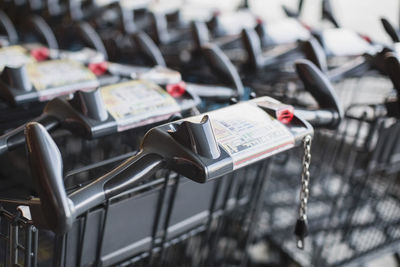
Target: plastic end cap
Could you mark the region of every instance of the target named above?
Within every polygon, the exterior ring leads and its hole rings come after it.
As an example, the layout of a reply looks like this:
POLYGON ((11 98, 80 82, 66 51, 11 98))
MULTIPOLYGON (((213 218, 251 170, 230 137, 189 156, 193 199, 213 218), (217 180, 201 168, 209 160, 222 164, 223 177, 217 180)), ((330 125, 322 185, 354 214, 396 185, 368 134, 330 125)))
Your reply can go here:
POLYGON ((181 82, 173 84, 168 84, 166 87, 167 92, 173 97, 176 98, 182 97, 186 92, 186 83, 182 81, 181 82))
POLYGON ((31 56, 35 58, 38 61, 43 61, 49 58, 50 54, 50 52, 48 48, 46 47, 41 47, 33 49, 30 52, 31 56))
POLYGON ((100 76, 107 72, 108 68, 108 63, 106 62, 100 62, 96 63, 90 63, 88 66, 88 67, 96 76, 100 76))

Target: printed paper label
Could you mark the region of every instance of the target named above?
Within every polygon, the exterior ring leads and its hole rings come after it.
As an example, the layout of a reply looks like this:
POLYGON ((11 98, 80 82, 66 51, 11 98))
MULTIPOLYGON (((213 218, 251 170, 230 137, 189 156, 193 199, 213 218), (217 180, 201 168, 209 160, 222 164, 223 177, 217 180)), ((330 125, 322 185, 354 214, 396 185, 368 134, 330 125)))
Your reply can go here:
POLYGON ((233 106, 209 113, 213 130, 217 141, 227 152, 232 157, 234 164, 234 169, 239 168, 288 149, 294 146, 294 137, 288 128, 261 109, 257 107, 256 103, 247 102, 239 104, 233 106))
POLYGON ((157 85, 146 81, 130 81, 101 88, 102 96, 107 109, 117 122, 118 124, 118 131, 122 131, 127 129, 165 120, 175 113, 180 112, 180 107, 177 103, 174 98, 170 96, 167 92, 157 85))
POLYGON ((27 64, 27 70, 30 80, 37 91, 41 99, 48 99, 60 95, 71 93, 77 90, 93 89, 99 85, 95 75, 83 65, 77 62, 68 60, 53 60, 36 63, 27 64))

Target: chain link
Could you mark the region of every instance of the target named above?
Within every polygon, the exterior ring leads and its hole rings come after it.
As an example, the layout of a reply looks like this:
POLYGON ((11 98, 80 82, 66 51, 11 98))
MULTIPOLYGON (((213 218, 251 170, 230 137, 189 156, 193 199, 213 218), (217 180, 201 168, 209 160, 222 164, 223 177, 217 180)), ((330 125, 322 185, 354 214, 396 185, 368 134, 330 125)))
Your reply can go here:
POLYGON ((302 164, 303 166, 301 178, 300 204, 299 213, 299 219, 303 219, 305 222, 307 219, 307 207, 309 196, 310 171, 309 171, 311 160, 311 148, 312 138, 309 134, 303 139, 304 151, 303 162, 302 164))
POLYGON ((304 249, 305 244, 304 241, 305 237, 308 235, 307 216, 307 207, 309 196, 310 172, 309 170, 311 161, 311 146, 312 138, 309 134, 303 139, 304 151, 303 161, 302 168, 301 183, 300 198, 299 217, 297 220, 295 228, 295 234, 297 238, 297 247, 300 249, 304 249))

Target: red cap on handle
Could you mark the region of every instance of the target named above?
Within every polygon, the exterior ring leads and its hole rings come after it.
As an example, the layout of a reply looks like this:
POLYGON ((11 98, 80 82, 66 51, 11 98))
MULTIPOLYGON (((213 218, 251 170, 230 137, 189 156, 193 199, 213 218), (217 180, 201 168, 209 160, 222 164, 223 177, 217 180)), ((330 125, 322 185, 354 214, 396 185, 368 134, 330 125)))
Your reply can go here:
POLYGON ((50 54, 49 49, 45 47, 40 47, 38 48, 32 49, 30 52, 31 56, 35 58, 38 61, 42 61, 48 59, 50 54))
POLYGON ((294 109, 292 106, 288 106, 284 108, 276 111, 276 116, 278 120, 284 124, 287 124, 291 122, 294 116, 294 109))
POLYGON ((186 90, 186 83, 182 81, 181 82, 174 84, 168 84, 166 87, 167 92, 172 96, 176 98, 179 97, 180 97, 185 94, 186 90))
POLYGON ((88 67, 96 76, 100 76, 104 74, 108 70, 108 66, 107 62, 101 62, 97 63, 90 63, 88 66, 88 67))

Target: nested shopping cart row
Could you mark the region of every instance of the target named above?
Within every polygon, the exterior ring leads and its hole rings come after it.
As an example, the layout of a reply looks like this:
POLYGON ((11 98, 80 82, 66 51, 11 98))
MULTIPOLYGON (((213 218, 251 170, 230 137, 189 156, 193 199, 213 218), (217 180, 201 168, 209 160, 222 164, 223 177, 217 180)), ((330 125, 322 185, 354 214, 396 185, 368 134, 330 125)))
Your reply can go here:
POLYGON ((88 2, 85 7, 74 1, 56 1, 46 4, 41 1, 11 2, 1 4, 8 14, 0 14, 1 26, 6 29, 1 48, 23 50, 22 54, 38 61, 17 67, 6 66, 1 77, 2 89, 8 91, 1 126, 5 134, 0 139, 2 184, 1 217, 1 258, 4 265, 41 266, 219 266, 224 265, 247 266, 257 262, 253 249, 261 243, 268 243, 302 265, 326 266, 339 265, 365 259, 383 251, 395 252, 397 243, 396 148, 398 105, 396 94, 386 97, 392 86, 386 76, 390 76, 396 90, 396 63, 392 48, 386 48, 340 26, 324 3, 324 14, 338 28, 319 31, 303 25, 296 15, 284 22, 285 36, 246 9, 231 14, 221 14, 208 9, 209 18, 184 18, 186 5, 171 13, 134 5, 131 10, 118 2, 103 6, 88 2), (78 82, 72 86, 48 85, 41 89, 40 84, 65 75, 67 83, 83 73, 90 74, 90 86, 78 82), (70 73, 53 62, 66 59, 79 63, 80 71, 70 73), (307 229, 293 234, 296 219, 309 224, 304 253, 297 249, 304 240, 307 229), (31 65, 45 68, 43 81, 24 74, 31 65), (311 125, 317 128, 312 147, 312 165, 308 166, 311 125), (288 106, 269 98, 254 99, 247 103, 236 102, 256 96, 275 96, 288 106), (218 110, 200 117, 181 119, 212 109, 218 110), (352 44, 349 51, 340 46, 339 38, 352 44), (61 90, 64 96, 51 100, 50 94, 61 90), (234 27, 231 16, 241 22, 234 27), (311 176, 309 193, 308 170, 309 166, 311 176), (305 161, 299 166, 303 152, 305 161), (10 103, 20 105, 11 109, 10 103))

